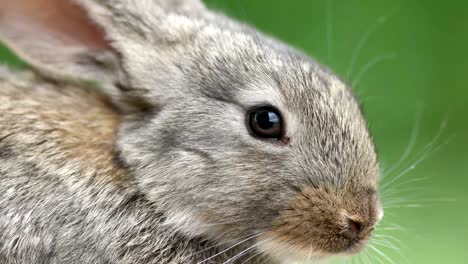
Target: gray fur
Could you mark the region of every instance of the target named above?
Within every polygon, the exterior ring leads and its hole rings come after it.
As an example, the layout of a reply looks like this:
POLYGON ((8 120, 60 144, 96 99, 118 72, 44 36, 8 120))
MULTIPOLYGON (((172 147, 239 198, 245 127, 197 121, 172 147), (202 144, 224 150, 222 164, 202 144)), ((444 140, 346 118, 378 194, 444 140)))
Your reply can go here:
MULTIPOLYGON (((36 98, 47 97, 72 103, 101 96, 98 92, 76 85, 65 85, 70 78, 46 73, 54 67, 48 64, 45 72, 40 64, 34 66, 41 72, 59 83, 44 80, 40 77, 22 77, 6 72, 2 74, 0 101, 7 106, 0 107, 0 260, 9 263, 197 263, 215 255, 205 263, 222 263, 231 259, 237 263, 251 263, 304 258, 294 250, 273 254, 274 248, 265 249, 262 240, 252 239, 225 252, 230 247, 250 236, 275 230, 275 224, 306 188, 326 191, 322 219, 341 214, 342 210, 361 219, 367 229, 376 224, 381 208, 376 194, 378 167, 374 146, 355 98, 347 86, 331 72, 299 52, 242 24, 208 10, 198 1, 166 1, 83 0, 79 2, 105 33, 112 46, 112 64, 101 63, 105 73, 113 72, 113 76, 100 79, 102 90, 114 104, 91 103, 81 109, 106 108, 110 116, 119 116, 120 122, 116 140, 103 147, 112 150, 112 165, 102 168, 99 162, 87 163, 64 154, 75 150, 62 148, 59 132, 66 128, 68 120, 47 123, 34 110, 34 105, 42 105, 44 113, 54 112, 58 107, 36 98), (282 112, 290 142, 286 144, 266 142, 252 137, 247 130, 245 121, 247 109, 270 103, 282 112), (237 258, 237 254, 251 248, 256 242, 258 246, 237 258)), ((342 245, 330 237, 338 235, 330 232, 319 238, 310 237, 306 244, 316 248, 318 253, 341 251, 342 245)), ((303 217, 296 224, 309 223, 326 231, 324 222, 314 222, 303 217)), ((91 147, 102 145, 91 138, 91 147)), ((90 73, 72 79, 89 78, 90 73)), ((304 227, 303 235, 307 236, 308 227, 304 227)), ((96 131, 103 127, 96 124, 96 131)))

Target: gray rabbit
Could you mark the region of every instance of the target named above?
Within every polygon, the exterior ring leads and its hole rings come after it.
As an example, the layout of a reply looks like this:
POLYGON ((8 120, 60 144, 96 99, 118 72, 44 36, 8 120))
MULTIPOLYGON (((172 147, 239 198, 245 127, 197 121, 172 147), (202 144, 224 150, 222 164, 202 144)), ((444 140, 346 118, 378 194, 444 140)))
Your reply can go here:
POLYGON ((0 264, 71 263, 89 264, 110 263, 288 263, 311 260, 337 254, 357 253, 365 245, 373 228, 383 215, 377 190, 379 170, 375 149, 357 102, 350 89, 334 74, 296 50, 247 26, 207 9, 199 0, 13 0, 0 2, 0 39, 32 66, 35 72, 16 72, 5 68, 0 69, 0 264))

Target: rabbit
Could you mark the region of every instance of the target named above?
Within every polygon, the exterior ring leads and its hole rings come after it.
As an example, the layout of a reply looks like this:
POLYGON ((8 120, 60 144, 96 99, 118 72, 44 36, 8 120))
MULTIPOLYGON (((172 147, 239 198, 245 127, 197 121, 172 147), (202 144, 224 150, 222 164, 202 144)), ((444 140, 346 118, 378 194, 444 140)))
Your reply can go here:
POLYGON ((0 71, 0 263, 10 264, 55 263, 117 264, 186 263, 290 263, 320 259, 336 255, 357 253, 365 246, 383 213, 378 191, 379 165, 374 143, 353 91, 330 70, 288 45, 217 12, 208 10, 200 0, 1 0, 0 5, 0 40, 31 66, 32 71, 19 71, 2 67, 0 71))

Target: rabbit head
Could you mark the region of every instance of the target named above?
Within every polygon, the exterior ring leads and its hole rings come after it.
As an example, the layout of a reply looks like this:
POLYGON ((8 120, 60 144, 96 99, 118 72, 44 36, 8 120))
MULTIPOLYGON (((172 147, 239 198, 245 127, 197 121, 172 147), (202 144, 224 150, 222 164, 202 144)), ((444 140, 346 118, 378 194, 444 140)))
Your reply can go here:
POLYGON ((190 237, 200 236, 210 239, 234 243, 249 237, 245 242, 268 254, 301 259, 308 255, 321 256, 339 253, 352 253, 362 248, 382 214, 378 192, 378 161, 372 140, 356 100, 349 88, 331 72, 299 52, 244 25, 207 10, 199 1, 103 0, 64 1, 60 0, 18 0, 0 4, 0 36, 6 43, 45 77, 62 82, 74 82, 84 86, 95 82, 121 110, 123 118, 117 142, 118 158, 131 172, 128 181, 138 188, 165 216, 165 223, 190 237))

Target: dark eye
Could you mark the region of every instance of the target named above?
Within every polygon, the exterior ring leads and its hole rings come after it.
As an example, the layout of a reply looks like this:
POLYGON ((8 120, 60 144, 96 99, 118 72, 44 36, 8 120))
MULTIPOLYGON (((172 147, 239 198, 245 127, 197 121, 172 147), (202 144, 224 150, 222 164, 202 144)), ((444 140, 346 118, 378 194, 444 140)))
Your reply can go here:
POLYGON ((261 138, 276 139, 282 139, 283 135, 282 121, 279 112, 272 107, 267 106, 252 110, 249 115, 249 124, 251 132, 256 136, 261 138))

